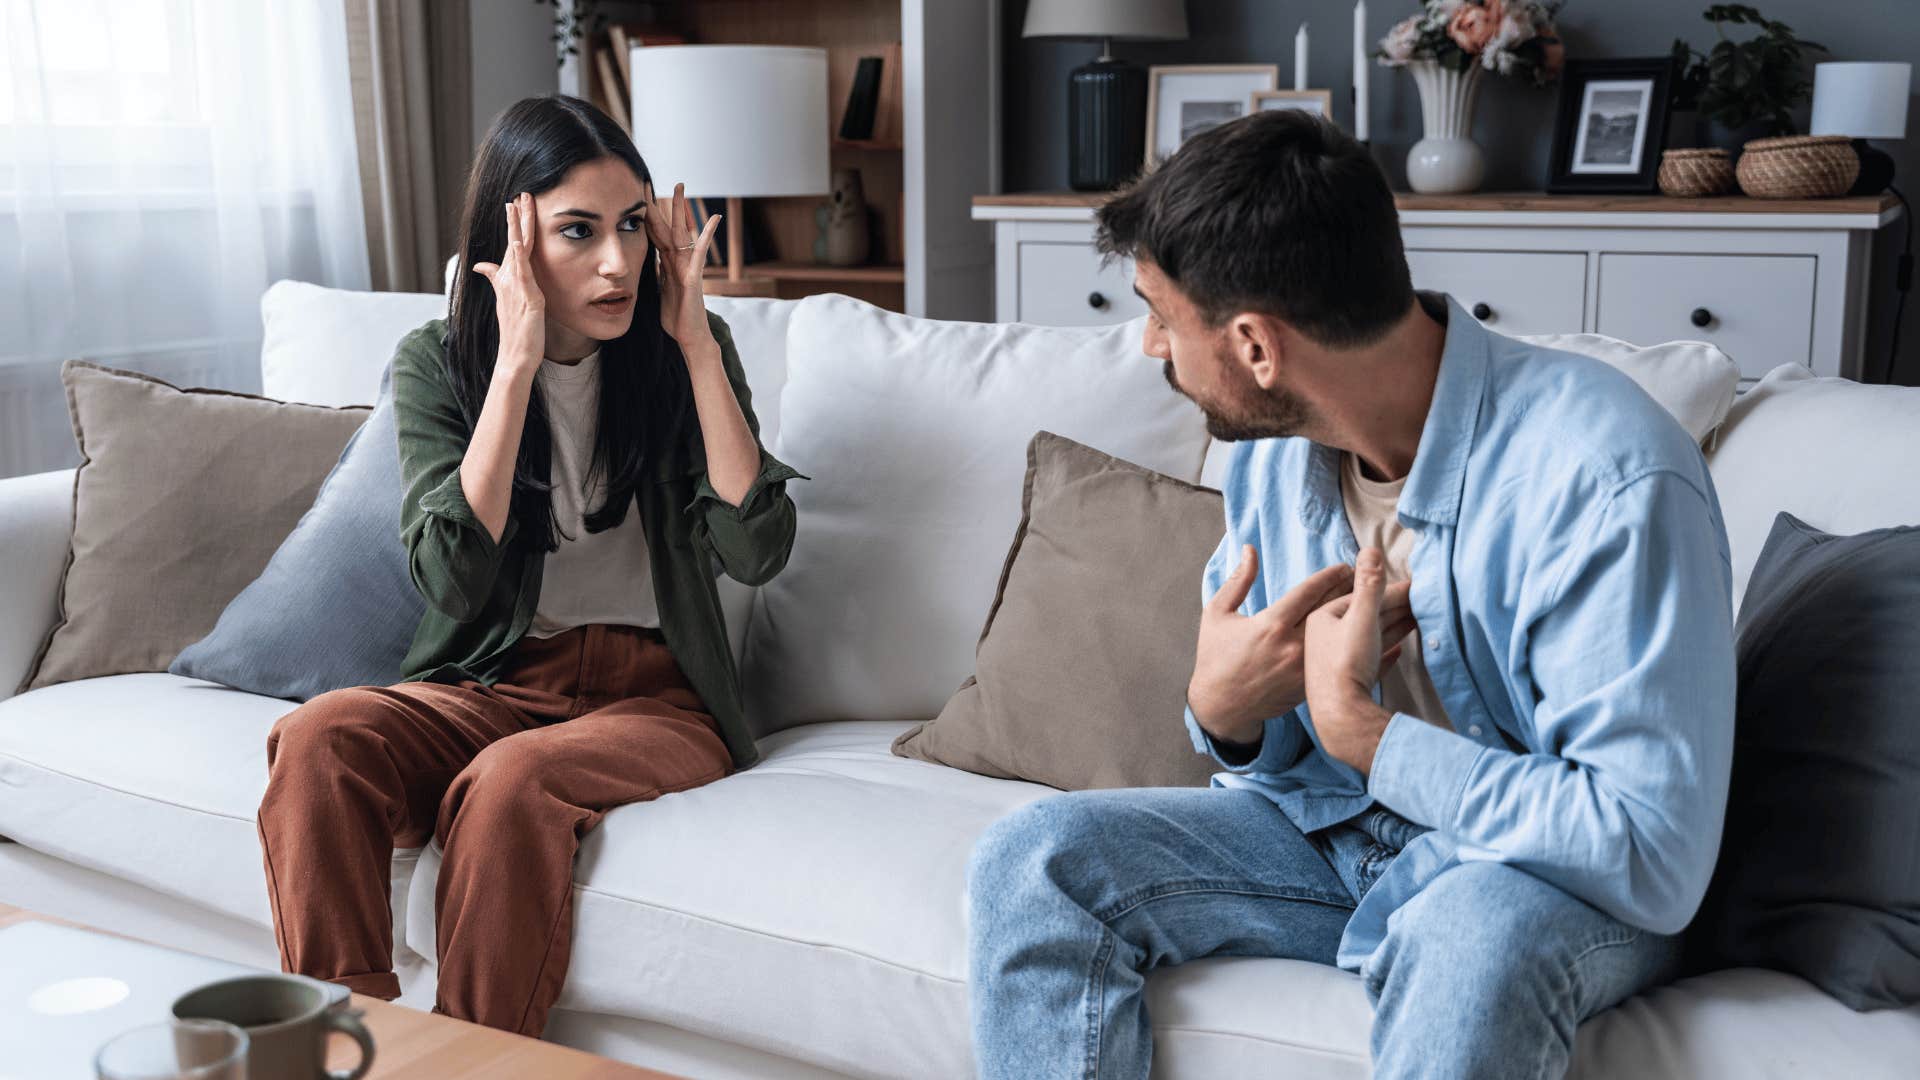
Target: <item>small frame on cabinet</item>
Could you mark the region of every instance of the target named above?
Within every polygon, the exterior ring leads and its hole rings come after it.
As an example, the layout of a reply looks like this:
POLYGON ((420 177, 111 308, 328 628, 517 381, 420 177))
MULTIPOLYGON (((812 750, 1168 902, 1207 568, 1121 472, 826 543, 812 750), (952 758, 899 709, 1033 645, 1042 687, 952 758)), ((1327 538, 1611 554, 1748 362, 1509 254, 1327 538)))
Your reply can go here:
POLYGON ((1277 110, 1294 110, 1306 112, 1332 122, 1332 91, 1325 89, 1277 89, 1253 91, 1249 103, 1249 113, 1277 110))
POLYGON ((1151 168, 1168 158, 1191 136, 1249 113, 1252 92, 1277 88, 1278 65, 1244 65, 1156 65, 1149 68, 1146 140, 1146 167, 1151 168))
POLYGON ((1657 188, 1657 174, 1665 141, 1676 67, 1670 58, 1568 60, 1562 77, 1547 189, 1551 193, 1653 193, 1657 188))

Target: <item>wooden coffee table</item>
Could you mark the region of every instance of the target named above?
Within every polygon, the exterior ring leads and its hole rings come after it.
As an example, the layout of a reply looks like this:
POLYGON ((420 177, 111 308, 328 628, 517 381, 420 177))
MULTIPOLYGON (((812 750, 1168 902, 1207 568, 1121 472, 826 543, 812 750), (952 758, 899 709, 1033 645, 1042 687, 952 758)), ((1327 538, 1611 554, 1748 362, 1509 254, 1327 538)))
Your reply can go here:
MULTIPOLYGON (((366 1011, 362 1021, 374 1037, 377 1055, 368 1080, 503 1080, 507 1078, 539 1077, 554 1080, 675 1080, 671 1075, 622 1063, 551 1043, 391 1003, 356 993, 351 996, 352 1007, 366 1011)), ((109 934, 75 922, 0 904, 0 929, 18 922, 35 920, 109 934)), ((335 1038, 329 1065, 334 1068, 350 1067, 359 1052, 348 1040, 335 1038)))

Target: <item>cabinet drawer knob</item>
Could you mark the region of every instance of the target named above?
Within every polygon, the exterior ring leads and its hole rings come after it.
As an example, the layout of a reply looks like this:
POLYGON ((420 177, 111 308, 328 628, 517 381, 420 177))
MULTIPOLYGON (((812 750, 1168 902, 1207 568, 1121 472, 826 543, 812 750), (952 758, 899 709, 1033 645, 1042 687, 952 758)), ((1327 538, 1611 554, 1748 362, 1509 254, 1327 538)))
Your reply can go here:
POLYGON ((1108 305, 1108 300, 1100 291, 1094 291, 1088 295, 1087 301, 1090 307, 1097 310, 1104 310, 1108 305))
POLYGON ((1693 326, 1699 328, 1706 328, 1713 320, 1713 314, 1705 307, 1694 308, 1690 315, 1690 320, 1693 326))
POLYGON ((1476 319, 1483 321, 1491 319, 1493 315, 1493 311, 1487 303, 1483 302, 1477 302, 1473 307, 1471 312, 1476 319))

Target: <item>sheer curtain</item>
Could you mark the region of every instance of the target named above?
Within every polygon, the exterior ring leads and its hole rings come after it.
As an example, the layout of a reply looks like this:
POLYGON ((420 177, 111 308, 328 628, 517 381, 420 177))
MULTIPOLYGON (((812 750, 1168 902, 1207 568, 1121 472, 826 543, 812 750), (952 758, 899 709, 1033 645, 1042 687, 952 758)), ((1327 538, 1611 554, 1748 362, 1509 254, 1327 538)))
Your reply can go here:
POLYGON ((364 290, 370 281, 341 0, 0 0, 0 477, 65 467, 78 461, 58 374, 61 361, 76 357, 153 374, 179 385, 258 392, 259 297, 268 284, 283 277, 364 290))

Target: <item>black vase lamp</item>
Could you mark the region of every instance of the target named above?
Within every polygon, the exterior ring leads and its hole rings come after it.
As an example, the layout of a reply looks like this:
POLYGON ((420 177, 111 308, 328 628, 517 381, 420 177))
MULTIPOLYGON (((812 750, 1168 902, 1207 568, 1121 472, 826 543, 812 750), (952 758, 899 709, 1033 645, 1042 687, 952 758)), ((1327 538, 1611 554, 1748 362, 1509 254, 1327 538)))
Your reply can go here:
POLYGON ((1144 165, 1147 88, 1147 72, 1140 66, 1114 57, 1111 48, 1112 40, 1173 40, 1187 37, 1184 0, 1030 0, 1022 36, 1097 39, 1102 42, 1100 57, 1071 71, 1068 98, 1068 184, 1077 191, 1101 191, 1114 189, 1137 175, 1144 165))
POLYGON ((1847 135, 1860 158, 1861 169, 1849 195, 1880 194, 1892 184, 1895 163, 1890 155, 1869 143, 1868 139, 1900 139, 1905 136, 1912 67, 1909 62, 1833 62, 1816 64, 1810 135, 1847 135))

